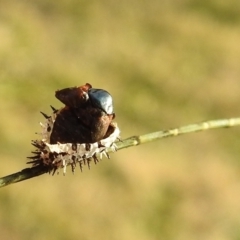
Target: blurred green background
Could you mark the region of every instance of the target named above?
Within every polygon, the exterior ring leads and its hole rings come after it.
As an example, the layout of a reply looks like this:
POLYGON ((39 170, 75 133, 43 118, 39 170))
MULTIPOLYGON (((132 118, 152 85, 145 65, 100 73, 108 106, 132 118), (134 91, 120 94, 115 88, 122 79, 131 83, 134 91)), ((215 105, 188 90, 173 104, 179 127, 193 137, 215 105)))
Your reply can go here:
MULTIPOLYGON (((223 1, 215 0, 148 0, 99 1, 73 0, 51 0, 19 1, 0 1, 0 94, 1 106, 0 131, 1 177, 16 172, 26 167, 26 158, 34 148, 29 143, 38 137, 34 134, 40 130, 39 122, 44 120, 39 111, 50 113, 50 104, 58 108, 63 105, 54 97, 55 90, 67 87, 82 85, 89 81, 94 87, 106 89, 113 95, 115 102, 116 121, 121 129, 122 138, 175 127, 205 120, 234 117, 239 116, 240 90, 240 2, 236 0, 223 1)), ((53 177, 48 174, 0 189, 0 227, 1 239, 42 239, 72 239, 91 240, 95 239, 128 240, 153 240, 158 239, 195 240, 236 240, 240 239, 240 128, 221 129, 166 139, 140 146, 123 150, 111 155, 111 160, 104 160, 89 171, 86 167, 83 172, 77 171, 73 176, 69 168, 65 177, 60 174, 53 177)))

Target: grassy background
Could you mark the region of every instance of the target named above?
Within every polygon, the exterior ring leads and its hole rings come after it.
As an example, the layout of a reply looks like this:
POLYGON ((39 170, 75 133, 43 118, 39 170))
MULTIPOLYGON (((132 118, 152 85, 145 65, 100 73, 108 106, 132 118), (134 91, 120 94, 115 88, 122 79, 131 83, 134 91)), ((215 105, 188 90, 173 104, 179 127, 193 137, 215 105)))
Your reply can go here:
MULTIPOLYGON (((52 0, 18 1, 0 1, 0 94, 1 106, 0 130, 1 176, 16 172, 26 167, 25 160, 33 148, 30 144, 31 139, 36 139, 35 133, 40 129, 38 122, 44 120, 38 111, 50 113, 50 104, 56 107, 63 106, 54 97, 54 91, 61 88, 91 83, 94 87, 108 90, 115 99, 116 120, 122 131, 122 138, 206 120, 239 116, 240 88, 239 80, 240 72, 240 2, 236 0, 223 1, 213 0, 165 0, 161 1, 125 0, 117 2, 112 0, 95 1, 75 0, 52 0)), ((93 240, 91 239, 134 240, 177 239, 236 240, 240 239, 240 131, 238 127, 193 134, 164 140, 120 151, 91 169, 71 175, 70 168, 65 178, 60 174, 53 177, 46 175, 1 189, 0 198, 0 227, 1 239, 57 239, 61 240, 70 239, 93 240)))

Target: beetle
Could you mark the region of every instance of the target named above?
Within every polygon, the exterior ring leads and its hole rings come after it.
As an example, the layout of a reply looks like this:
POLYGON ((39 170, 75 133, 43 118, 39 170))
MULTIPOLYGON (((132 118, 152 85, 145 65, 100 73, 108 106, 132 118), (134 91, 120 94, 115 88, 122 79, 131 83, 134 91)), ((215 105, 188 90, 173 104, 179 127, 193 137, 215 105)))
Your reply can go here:
POLYGON ((50 144, 63 143, 93 143, 99 141, 104 138, 108 137, 112 133, 111 123, 115 116, 113 109, 113 100, 111 95, 106 91, 102 89, 98 89, 92 88, 91 84, 87 83, 85 85, 78 87, 67 88, 60 90, 56 91, 55 95, 61 102, 65 104, 65 107, 58 111, 56 119, 53 126, 52 132, 50 138, 50 144))

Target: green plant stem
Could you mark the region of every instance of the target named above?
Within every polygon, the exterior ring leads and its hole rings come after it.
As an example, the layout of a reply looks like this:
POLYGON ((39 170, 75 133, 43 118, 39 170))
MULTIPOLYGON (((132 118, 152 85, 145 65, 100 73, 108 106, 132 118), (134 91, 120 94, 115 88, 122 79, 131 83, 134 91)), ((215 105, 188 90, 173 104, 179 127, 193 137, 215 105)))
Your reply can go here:
POLYGON ((47 173, 47 171, 41 167, 33 167, 29 168, 26 168, 22 170, 21 171, 4 177, 0 178, 0 187, 3 187, 13 183, 15 183, 29 179, 43 174, 46 173, 47 173))
MULTIPOLYGON (((182 134, 191 133, 201 131, 218 128, 231 127, 240 125, 240 118, 231 118, 229 119, 224 119, 208 121, 184 126, 177 128, 155 132, 143 135, 137 136, 133 136, 123 140, 116 143, 118 151, 119 150, 130 147, 157 140, 162 138, 169 137, 173 137, 178 136, 182 134)), ((0 187, 3 187, 13 183, 15 183, 35 177, 48 172, 40 166, 36 167, 26 168, 16 173, 0 178, 0 187)), ((108 152, 112 152, 112 150, 108 148, 108 152)))
MULTIPOLYGON (((135 146, 157 140, 162 138, 179 136, 179 135, 183 134, 196 132, 201 131, 218 128, 226 128, 240 125, 240 118, 231 118, 229 119, 223 119, 207 121, 193 124, 184 126, 177 128, 155 132, 139 136, 133 136, 126 139, 117 143, 116 145, 117 145, 118 150, 129 147, 135 146)), ((108 151, 111 152, 111 150, 108 151)))

